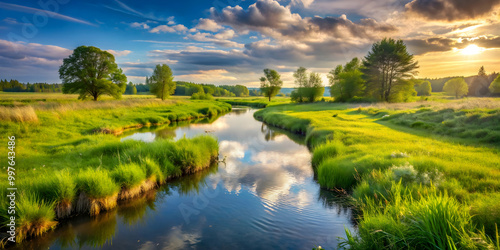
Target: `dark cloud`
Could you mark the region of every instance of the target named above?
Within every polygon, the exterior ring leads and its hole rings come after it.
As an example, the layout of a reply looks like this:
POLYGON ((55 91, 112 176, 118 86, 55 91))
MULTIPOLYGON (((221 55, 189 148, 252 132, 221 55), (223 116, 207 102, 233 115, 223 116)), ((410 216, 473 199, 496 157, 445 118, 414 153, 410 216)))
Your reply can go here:
POLYGON ((440 52, 449 51, 454 48, 461 49, 473 44, 485 48, 500 48, 500 37, 490 37, 468 38, 452 38, 436 37, 434 38, 405 40, 405 44, 406 43, 410 52, 417 55, 423 54, 431 52, 440 52))
POLYGON ((500 4, 500 0, 414 0, 407 4, 406 8, 408 12, 418 15, 430 20, 435 20, 452 21, 472 19, 483 16, 493 11, 495 7, 500 4))
POLYGON ((291 13, 289 8, 280 5, 277 1, 271 0, 260 0, 249 6, 247 10, 238 6, 234 7, 226 7, 220 12, 212 8, 211 11, 211 18, 219 24, 230 26, 237 30, 253 30, 276 39, 312 40, 316 39, 341 38, 371 38, 383 36, 387 34, 398 30, 394 25, 380 23, 372 19, 363 19, 359 22, 355 23, 347 19, 345 15, 338 17, 311 17, 302 18, 299 14, 291 13))

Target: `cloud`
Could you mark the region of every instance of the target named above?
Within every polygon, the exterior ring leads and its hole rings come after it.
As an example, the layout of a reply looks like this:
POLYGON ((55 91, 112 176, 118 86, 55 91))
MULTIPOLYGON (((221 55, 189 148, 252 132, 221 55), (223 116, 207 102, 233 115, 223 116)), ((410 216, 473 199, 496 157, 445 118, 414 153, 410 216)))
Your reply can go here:
POLYGON ((57 46, 37 44, 38 43, 26 43, 20 42, 16 43, 4 40, 0 40, 0 70, 2 73, 2 77, 7 78, 16 79, 20 81, 29 81, 33 82, 32 76, 36 71, 36 82, 59 82, 57 72, 60 65, 62 65, 62 60, 70 55, 73 51, 68 49, 57 46))
POLYGON ((131 53, 133 52, 129 50, 123 50, 121 51, 109 49, 110 50, 105 50, 108 52, 112 54, 116 57, 126 56, 131 53))
POLYGON ((167 18, 158 17, 153 14, 149 13, 150 14, 145 14, 137 10, 118 0, 113 1, 119 6, 115 7, 106 5, 102 5, 102 6, 111 10, 115 11, 129 15, 139 17, 150 20, 160 21, 162 22, 166 22, 170 25, 174 24, 173 21, 174 17, 172 16, 171 16, 167 18))
POLYGON ((299 14, 291 12, 289 8, 280 5, 277 1, 271 0, 259 0, 254 4, 250 5, 247 10, 244 9, 239 6, 233 7, 226 7, 220 12, 213 8, 210 9, 212 19, 220 24, 230 26, 239 31, 251 30, 256 31, 279 40, 290 39, 302 41, 322 41, 334 38, 341 38, 345 39, 354 38, 371 39, 386 36, 397 31, 396 27, 390 24, 384 23, 380 23, 373 19, 366 18, 361 20, 357 23, 352 22, 344 15, 337 17, 318 17, 320 16, 302 18, 299 14))
POLYGON ((405 6, 408 13, 417 15, 430 20, 438 20, 449 21, 449 22, 462 20, 473 19, 486 15, 492 12, 496 7, 500 5, 500 0, 477 0, 473 1, 467 0, 413 0, 405 6))
POLYGON ((219 81, 230 80, 237 80, 237 78, 233 76, 224 75, 230 72, 224 69, 214 69, 212 70, 199 70, 197 73, 182 75, 177 76, 178 79, 181 79, 187 81, 202 82, 211 81, 215 79, 218 79, 219 81))
POLYGON ((39 13, 44 13, 49 17, 62 20, 79 23, 88 25, 92 26, 96 26, 97 25, 91 23, 84 20, 79 19, 64 15, 54 12, 41 9, 33 8, 19 5, 0 2, 0 8, 3 9, 15 11, 32 14, 39 13))
POLYGON ((188 28, 181 24, 177 24, 179 25, 172 26, 164 25, 160 25, 154 28, 149 31, 151 33, 172 33, 186 31, 187 29, 188 28))
POLYGON ((223 27, 215 22, 215 21, 211 19, 201 18, 200 17, 199 22, 195 27, 196 29, 209 31, 216 32, 219 30, 223 29, 223 27))
POLYGON ((194 34, 190 34, 186 36, 186 39, 191 39, 196 41, 205 42, 211 42, 218 45, 225 47, 230 47, 243 48, 244 45, 230 40, 236 36, 234 30, 228 29, 215 34, 198 32, 194 34))
POLYGON ((130 24, 130 27, 135 28, 140 28, 148 30, 150 29, 150 26, 145 22, 134 22, 130 24))
POLYGON ((421 55, 432 52, 441 52, 450 51, 454 49, 462 49, 468 46, 473 44, 480 47, 489 49, 494 48, 500 48, 500 37, 496 36, 483 36, 479 37, 462 37, 454 38, 438 37, 434 37, 422 39, 409 39, 404 41, 408 46, 410 52, 417 55, 421 55))

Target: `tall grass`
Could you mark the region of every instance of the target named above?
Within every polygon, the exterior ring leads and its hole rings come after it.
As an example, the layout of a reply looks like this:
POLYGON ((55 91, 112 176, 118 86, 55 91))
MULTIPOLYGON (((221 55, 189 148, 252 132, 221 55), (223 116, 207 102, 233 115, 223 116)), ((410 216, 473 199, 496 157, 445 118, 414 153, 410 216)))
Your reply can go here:
POLYGON ((0 110, 0 121, 24 122, 38 122, 38 117, 33 107, 31 106, 26 106, 24 107, 2 107, 0 110))
POLYGON ((35 194, 30 192, 25 192, 20 194, 16 204, 17 228, 17 241, 20 242, 29 237, 38 236, 55 227, 57 223, 53 220, 55 219, 54 202, 47 202, 45 201, 35 194))
POLYGON ((84 192, 88 196, 94 198, 102 198, 114 195, 118 193, 120 186, 114 182, 114 181, 106 170, 88 168, 88 169, 80 171, 76 177, 76 187, 79 192, 84 192))
POLYGON ((121 164, 111 171, 110 175, 114 182, 124 188, 131 188, 141 184, 146 178, 146 174, 141 167, 141 166, 135 163, 130 163, 128 164, 121 164))

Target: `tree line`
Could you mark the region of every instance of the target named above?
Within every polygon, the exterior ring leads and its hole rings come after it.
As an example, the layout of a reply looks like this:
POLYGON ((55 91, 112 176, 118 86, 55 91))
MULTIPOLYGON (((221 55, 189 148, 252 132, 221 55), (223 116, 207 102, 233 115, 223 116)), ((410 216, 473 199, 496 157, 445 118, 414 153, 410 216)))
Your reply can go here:
POLYGON ((12 80, 12 79, 9 81, 7 79, 1 80, 0 81, 0 91, 9 92, 38 92, 49 93, 62 92, 62 84, 35 83, 22 83, 17 80, 12 80))

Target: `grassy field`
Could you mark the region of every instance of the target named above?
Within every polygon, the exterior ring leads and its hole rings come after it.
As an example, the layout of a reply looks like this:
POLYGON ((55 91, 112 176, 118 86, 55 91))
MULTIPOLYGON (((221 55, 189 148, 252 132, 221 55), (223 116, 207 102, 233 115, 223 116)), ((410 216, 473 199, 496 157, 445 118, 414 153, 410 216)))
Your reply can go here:
MULTIPOLYGON (((132 141, 121 142, 117 135, 128 129, 215 117, 231 110, 231 106, 227 103, 211 101, 190 101, 185 98, 173 98, 163 101, 146 97, 140 98, 126 98, 122 100, 78 101, 59 94, 19 94, 1 93, 0 98, 12 98, 13 106, 9 104, 0 108, 0 119, 1 145, 7 145, 9 136, 15 136, 15 160, 16 186, 18 190, 17 204, 18 242, 29 236, 36 236, 56 226, 58 220, 75 213, 95 214, 115 207, 117 201, 135 197, 174 177, 195 172, 210 165, 218 158, 218 141, 210 136, 201 136, 191 139, 181 139, 177 141, 163 140, 147 143, 132 141), (21 100, 37 100, 40 98, 46 101, 24 102, 21 100)), ((6 181, 1 182, 0 214, 7 216, 6 181)), ((0 148, 0 154, 6 157, 9 149, 5 146, 0 148)), ((0 174, 2 180, 8 180, 6 167, 0 174)))
POLYGON ((353 203, 363 213, 359 220, 359 236, 353 236, 349 231, 342 246, 354 249, 487 249, 499 246, 496 226, 500 223, 500 147, 498 137, 500 128, 497 124, 500 118, 500 102, 494 99, 445 100, 437 98, 433 101, 399 104, 341 104, 327 103, 274 105, 255 113, 255 117, 269 124, 306 135, 306 142, 313 152, 312 163, 317 174, 318 181, 322 187, 333 190, 345 190, 349 193, 353 203))

